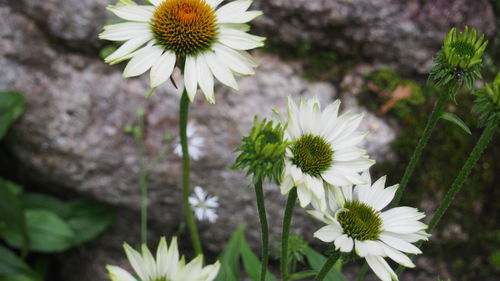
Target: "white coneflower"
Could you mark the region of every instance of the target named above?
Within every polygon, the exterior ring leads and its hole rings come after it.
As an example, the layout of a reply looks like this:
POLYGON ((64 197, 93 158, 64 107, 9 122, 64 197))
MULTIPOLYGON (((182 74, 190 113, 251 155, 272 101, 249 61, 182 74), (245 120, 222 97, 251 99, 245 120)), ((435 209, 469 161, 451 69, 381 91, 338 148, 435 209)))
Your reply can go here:
POLYGON ((214 196, 208 196, 207 192, 203 190, 200 186, 194 186, 194 195, 189 197, 189 202, 198 220, 202 221, 203 220, 207 220, 211 223, 215 223, 218 217, 216 210, 219 206, 218 197, 214 196))
MULTIPOLYGON (((187 130, 188 146, 189 154, 192 159, 196 161, 200 159, 203 155, 202 149, 204 145, 205 141, 203 137, 201 137, 196 134, 198 129, 193 123, 189 122, 187 126, 187 130)), ((174 149, 174 153, 180 157, 182 157, 182 147, 178 138, 177 139, 176 144, 174 149)))
POLYGON ((322 210, 325 206, 324 191, 324 182, 334 185, 348 185, 364 183, 360 174, 376 162, 370 159, 365 150, 360 149, 356 146, 367 134, 356 131, 362 119, 362 115, 353 115, 349 113, 338 115, 340 101, 338 100, 327 106, 323 112, 317 98, 301 101, 299 106, 289 97, 288 110, 288 120, 279 117, 287 126, 285 137, 294 143, 287 150, 281 190, 282 194, 287 194, 295 185, 301 206, 305 207, 315 200, 322 210))
POLYGON ((200 255, 186 265, 184 257, 179 258, 177 239, 174 237, 168 247, 164 236, 160 241, 157 251, 156 260, 145 245, 142 246, 142 254, 136 251, 127 244, 124 244, 125 251, 129 261, 138 277, 138 279, 125 270, 117 266, 110 265, 106 266, 109 276, 112 281, 184 281, 189 280, 206 281, 210 281, 214 280, 218 273, 220 266, 218 260, 214 265, 203 266, 203 257, 200 255))
POLYGON ((259 11, 247 11, 252 2, 251 0, 239 0, 228 3, 217 9, 222 0, 150 0, 151 5, 138 5, 131 0, 122 0, 118 4, 107 8, 126 22, 104 26, 104 30, 100 35, 101 39, 124 42, 115 52, 104 59, 108 63, 113 64, 130 59, 123 73, 124 77, 131 77, 140 75, 151 69, 151 88, 155 88, 169 79, 176 64, 180 61, 183 65, 184 82, 189 98, 193 100, 199 85, 209 103, 214 103, 214 76, 222 83, 238 90, 234 75, 253 75, 257 62, 245 51, 262 46, 265 38, 248 34, 250 27, 246 24, 263 13, 259 11))
POLYGON ((337 250, 347 253, 354 251, 357 255, 366 259, 368 264, 379 278, 384 281, 398 280, 397 276, 388 264, 383 258, 387 257, 406 267, 411 267, 415 266, 405 253, 414 254, 421 254, 420 250, 412 244, 420 240, 427 240, 430 235, 425 232, 428 226, 418 220, 425 217, 425 213, 419 212, 416 208, 406 207, 397 207, 382 211, 392 200, 399 185, 384 188, 386 177, 381 178, 371 185, 369 172, 362 174, 369 184, 362 185, 341 187, 327 186, 326 194, 328 206, 324 212, 317 210, 307 212, 311 215, 327 224, 314 233, 315 237, 325 242, 333 242, 337 250))

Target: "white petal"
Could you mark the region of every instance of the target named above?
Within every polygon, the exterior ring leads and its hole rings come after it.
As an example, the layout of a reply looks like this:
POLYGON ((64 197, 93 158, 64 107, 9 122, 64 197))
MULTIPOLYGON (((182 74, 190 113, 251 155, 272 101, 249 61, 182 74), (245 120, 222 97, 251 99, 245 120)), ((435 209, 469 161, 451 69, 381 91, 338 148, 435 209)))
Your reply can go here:
POLYGON ((327 182, 332 185, 339 186, 345 186, 354 184, 338 171, 330 168, 330 169, 325 172, 321 175, 323 179, 327 182))
POLYGON ((353 239, 345 234, 344 234, 340 236, 334 241, 334 242, 336 249, 340 249, 340 251, 345 252, 351 252, 353 248, 353 239))
POLYGON ((126 42, 122 45, 115 51, 107 57, 105 58, 105 62, 107 63, 114 64, 126 59, 127 58, 123 58, 128 55, 153 38, 152 37, 151 35, 143 35, 145 36, 135 38, 130 40, 126 42))
POLYGON ((213 281, 216 277, 219 271, 220 265, 219 261, 218 261, 212 265, 205 266, 202 271, 202 274, 200 275, 206 276, 204 280, 205 281, 213 281))
POLYGON ((155 9, 155 6, 137 5, 131 6, 108 6, 107 9, 119 17, 126 20, 133 21, 146 22, 150 22, 153 13, 155 9))
POLYGON ((147 0, 150 2, 155 6, 157 6, 161 4, 164 0, 147 0))
POLYGON ((248 22, 261 15, 262 15, 262 11, 251 11, 247 12, 247 10, 253 1, 247 0, 238 0, 229 3, 223 6, 216 11, 217 19, 218 23, 243 23, 248 22))
POLYGON ((193 101, 196 94, 198 81, 197 73, 196 58, 191 56, 187 56, 185 62, 184 75, 185 87, 190 100, 191 101, 193 101))
POLYGON ((265 38, 253 35, 248 34, 242 31, 234 29, 227 29, 219 28, 219 41, 223 44, 234 49, 241 50, 248 50, 263 46, 265 38))
POLYGON ((156 261, 157 265, 157 273, 159 277, 165 277, 167 273, 167 266, 169 262, 168 257, 168 245, 167 245, 165 237, 161 237, 160 242, 157 249, 156 261))
POLYGON ((99 34, 99 38, 102 39, 116 41, 122 41, 129 40, 134 38, 141 37, 148 35, 152 37, 152 33, 150 25, 148 23, 136 22, 124 22, 126 23, 121 23, 109 25, 105 26, 103 32, 99 34))
POLYGON ((204 0, 214 9, 224 0, 204 0))
POLYGON ((211 52, 206 52, 205 57, 206 61, 211 71, 218 80, 222 83, 236 90, 239 90, 237 83, 232 73, 223 60, 219 59, 217 55, 211 52))
POLYGON ((166 278, 171 280, 177 275, 179 268, 179 255, 178 248, 177 239, 175 236, 170 243, 167 255, 167 264, 163 265, 166 267, 166 274, 167 272, 166 278))
POLYGON ((196 63, 198 83, 208 102, 213 104, 215 103, 214 92, 214 82, 212 73, 209 68, 206 62, 204 55, 198 55, 196 59, 196 63))
POLYGON ((142 254, 143 260, 145 264, 147 273, 150 279, 153 280, 158 278, 157 271, 157 267, 154 259, 151 253, 145 244, 143 244, 142 247, 142 254))
POLYGON ((339 227, 335 225, 326 225, 314 233, 313 236, 324 242, 328 243, 333 241, 339 237, 342 233, 342 229, 339 227))
POLYGON ((228 47, 224 45, 215 43, 213 46, 213 48, 220 60, 225 61, 227 66, 233 71, 239 74, 244 75, 251 75, 255 74, 253 70, 253 62, 249 60, 246 56, 242 55, 243 51, 238 51, 228 47))
POLYGON ((297 187, 297 193, 300 203, 301 207, 304 208, 308 205, 310 204, 312 198, 312 194, 311 190, 306 187, 302 185, 297 187))
POLYGON ((110 265, 107 265, 106 268, 107 269, 109 278, 113 281, 137 281, 132 275, 123 269, 119 267, 110 265))
POLYGON ((154 88, 163 83, 169 79, 173 71, 175 64, 176 60, 176 56, 173 52, 169 51, 165 51, 161 56, 153 65, 151 69, 151 88, 154 88))
POLYGON ((384 250, 387 256, 396 262, 406 267, 412 268, 416 266, 415 265, 408 256, 407 256, 401 252, 387 245, 383 244, 384 250))
POLYGON ((380 234, 379 239, 388 245, 400 251, 413 254, 422 254, 421 250, 417 248, 417 247, 410 243, 401 239, 391 236, 385 233, 381 233, 383 234, 380 234))
POLYGON ((387 263, 382 257, 374 256, 367 256, 365 259, 370 267, 379 278, 383 281, 387 281, 398 280, 397 276, 387 263))
POLYGON ((386 255, 385 254, 382 242, 366 240, 364 241, 355 240, 355 249, 357 254, 361 257, 365 257, 369 255, 382 256, 386 255))
POLYGON ((125 68, 124 73, 123 71, 123 76, 127 78, 130 77, 138 76, 149 70, 152 66, 160 57, 162 53, 162 49, 158 46, 150 46, 142 49, 132 58, 125 68))
POLYGON ((146 266, 144 261, 141 255, 127 244, 125 242, 124 247, 125 251, 128 259, 133 268, 141 280, 147 280, 148 278, 148 274, 146 266))

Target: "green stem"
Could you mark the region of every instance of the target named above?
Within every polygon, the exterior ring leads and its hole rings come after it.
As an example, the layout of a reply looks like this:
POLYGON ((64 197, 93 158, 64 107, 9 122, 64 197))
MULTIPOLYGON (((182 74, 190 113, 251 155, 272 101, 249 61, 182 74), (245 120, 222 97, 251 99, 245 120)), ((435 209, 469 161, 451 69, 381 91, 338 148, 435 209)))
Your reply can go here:
POLYGON ((365 261, 361 269, 360 268, 360 272, 358 276, 357 281, 363 281, 365 278, 366 272, 367 274, 368 265, 365 261))
POLYGON ((183 169, 182 185, 183 189, 183 198, 184 210, 186 214, 187 224, 190 231, 191 238, 194 250, 197 255, 203 254, 198 232, 196 224, 193 213, 191 207, 189 203, 190 187, 190 158, 188 148, 187 128, 188 118, 188 113, 189 101, 186 90, 184 90, 180 101, 180 139, 182 151, 183 169))
POLYGON ((429 118, 422 135, 420 138, 407 166, 404 173, 394 199, 391 205, 393 207, 397 206, 399 203, 411 176, 412 176, 413 172, 430 137, 436 125, 438 120, 443 112, 444 106, 449 97, 452 93, 447 89, 446 92, 441 94, 438 101, 435 106, 429 118))
POLYGON ((325 263, 318 274, 314 280, 316 281, 320 281, 323 280, 333 267, 340 256, 340 254, 339 253, 335 253, 331 255, 325 263))
MULTIPOLYGON (((461 189, 465 181, 481 156, 486 148, 493 137, 498 127, 497 123, 491 121, 484 130, 482 134, 463 166, 458 175, 454 181, 450 189, 443 200, 429 223, 427 231, 431 233, 438 223, 451 204, 457 194, 461 189)), ((404 268, 400 266, 397 270, 397 275, 401 274, 404 270, 404 268)), ((423 241, 419 241, 415 246, 420 247, 423 241)))
POLYGON ((263 281, 265 280, 269 256, 269 237, 268 224, 266 214, 262 184, 262 180, 258 180, 255 186, 255 190, 258 210, 261 227, 262 237, 262 263, 261 267, 260 280, 263 281))
POLYGON ((146 152, 144 140, 144 114, 138 114, 137 116, 139 124, 139 130, 141 131, 136 134, 136 140, 138 144, 139 152, 140 169, 139 174, 139 183, 141 195, 141 244, 147 244, 148 229, 147 225, 148 213, 148 182, 147 177, 148 177, 146 152))
POLYGON ((287 281, 289 269, 288 260, 288 246, 290 228, 293 212, 294 207, 297 199, 297 191, 295 186, 289 192, 284 215, 281 244, 282 247, 281 252, 281 262, 280 260, 281 277, 283 281, 287 281))

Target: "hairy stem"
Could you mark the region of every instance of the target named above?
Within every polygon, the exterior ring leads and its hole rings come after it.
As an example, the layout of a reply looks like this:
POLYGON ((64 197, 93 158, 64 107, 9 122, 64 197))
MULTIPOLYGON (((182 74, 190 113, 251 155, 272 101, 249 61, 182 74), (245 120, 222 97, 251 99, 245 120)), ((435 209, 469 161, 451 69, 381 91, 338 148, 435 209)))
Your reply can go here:
MULTIPOLYGON (((431 233, 438 223, 451 204, 457 194, 461 189, 465 181, 481 156, 486 148, 493 137, 498 127, 497 123, 491 121, 484 130, 482 134, 463 166, 448 192, 435 213, 430 222, 428 226, 428 232, 431 233)), ((404 267, 400 266, 397 270, 398 275, 404 271, 404 267)), ((423 241, 419 241, 415 246, 420 247, 423 241)))
POLYGON ((260 280, 263 281, 265 280, 269 256, 269 236, 268 225, 265 206, 264 197, 263 193, 262 180, 258 180, 255 186, 255 190, 260 223, 261 224, 262 240, 262 263, 261 267, 260 280))
POLYGON ((314 280, 316 281, 320 281, 323 280, 333 267, 340 256, 340 254, 339 253, 335 253, 331 255, 327 260, 314 280))
POLYGON ((295 186, 289 192, 288 198, 286 204, 283 223, 281 245, 282 246, 281 253, 281 259, 280 263, 281 277, 283 281, 287 281, 289 269, 288 258, 288 247, 289 235, 293 211, 297 198, 297 191, 295 186))
POLYGON ((187 224, 189 229, 194 250, 197 255, 202 254, 202 249, 196 224, 193 213, 191 207, 189 203, 190 187, 190 158, 188 148, 187 128, 188 118, 188 113, 189 101, 186 90, 184 90, 180 102, 180 139, 182 151, 183 169, 182 183, 183 191, 183 198, 184 210, 186 214, 187 224))
POLYGON ((429 118, 422 135, 420 138, 407 166, 404 173, 394 199, 391 205, 393 207, 397 206, 399 203, 411 176, 420 158, 423 151, 426 146, 431 135, 436 125, 438 120, 442 113, 446 102, 451 94, 447 89, 446 92, 441 94, 438 101, 435 106, 429 118))

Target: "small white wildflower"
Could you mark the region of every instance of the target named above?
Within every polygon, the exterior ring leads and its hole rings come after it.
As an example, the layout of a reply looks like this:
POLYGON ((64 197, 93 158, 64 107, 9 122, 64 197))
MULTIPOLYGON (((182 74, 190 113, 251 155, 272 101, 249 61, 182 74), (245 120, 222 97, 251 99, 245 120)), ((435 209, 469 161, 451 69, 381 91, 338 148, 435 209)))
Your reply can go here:
POLYGON ((211 223, 215 223, 218 217, 216 210, 219 207, 218 198, 217 196, 208 196, 207 192, 203 190, 200 186, 195 186, 194 191, 194 195, 189 197, 189 202, 191 206, 195 213, 196 218, 201 221, 206 219, 211 223))
MULTIPOLYGON (((203 155, 202 149, 204 145, 205 141, 204 138, 196 135, 197 130, 198 130, 194 123, 189 122, 187 126, 188 149, 191 158, 196 161, 200 159, 203 155)), ((182 157, 182 149, 179 138, 177 138, 176 143, 176 145, 174 149, 174 153, 180 157, 182 157)))

